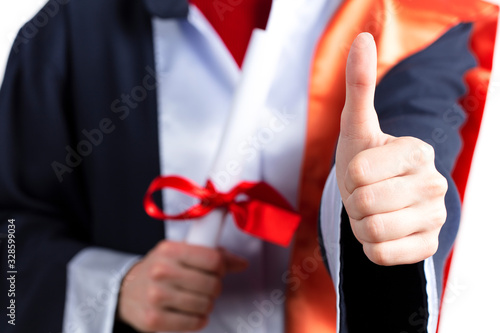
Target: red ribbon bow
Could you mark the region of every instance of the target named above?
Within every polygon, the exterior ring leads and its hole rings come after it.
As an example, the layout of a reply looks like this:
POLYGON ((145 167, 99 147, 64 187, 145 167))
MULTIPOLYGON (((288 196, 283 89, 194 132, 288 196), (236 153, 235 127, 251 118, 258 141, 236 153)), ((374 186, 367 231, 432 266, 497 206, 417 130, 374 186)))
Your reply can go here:
POLYGON ((267 241, 283 246, 288 246, 300 221, 301 217, 275 189, 263 182, 254 183, 248 182, 242 182, 227 193, 221 193, 216 190, 213 184, 209 179, 205 188, 201 187, 187 179, 176 176, 159 177, 153 180, 146 193, 144 200, 144 207, 149 216, 161 220, 179 220, 199 218, 207 214, 215 208, 226 208, 233 216, 234 220, 240 229, 252 235, 267 241), (152 197, 153 193, 166 188, 171 188, 200 199, 200 203, 177 215, 167 215, 157 206, 152 197), (239 195, 246 195, 248 199, 240 200, 235 200, 239 195))

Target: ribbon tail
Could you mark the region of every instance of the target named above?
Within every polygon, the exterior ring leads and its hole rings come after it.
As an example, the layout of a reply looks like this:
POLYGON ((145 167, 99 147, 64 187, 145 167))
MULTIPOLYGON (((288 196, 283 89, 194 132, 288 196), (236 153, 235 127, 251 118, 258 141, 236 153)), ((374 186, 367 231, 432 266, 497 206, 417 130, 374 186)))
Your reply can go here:
POLYGON ((295 232, 300 222, 301 218, 299 214, 292 211, 262 202, 263 201, 255 200, 236 203, 229 207, 235 221, 239 228, 249 234, 256 237, 283 247, 288 247, 292 240, 295 232))

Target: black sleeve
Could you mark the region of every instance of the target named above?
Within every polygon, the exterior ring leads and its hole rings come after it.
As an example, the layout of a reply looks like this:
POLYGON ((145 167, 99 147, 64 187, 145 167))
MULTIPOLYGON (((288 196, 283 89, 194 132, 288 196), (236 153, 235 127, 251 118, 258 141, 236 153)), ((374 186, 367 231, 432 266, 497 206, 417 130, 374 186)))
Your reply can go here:
MULTIPOLYGON (((434 147, 436 155, 435 163, 438 171, 448 179, 449 187, 445 200, 448 216, 440 235, 440 246, 433 258, 439 298, 441 294, 443 267, 457 233, 460 216, 460 202, 457 190, 450 175, 461 147, 459 129, 465 118, 464 113, 458 104, 458 100, 466 91, 463 79, 464 73, 476 64, 468 48, 469 36, 471 29, 471 24, 460 24, 450 30, 433 44, 424 50, 406 59, 390 70, 377 86, 375 97, 375 104, 382 130, 386 133, 396 136, 412 136, 422 139, 434 147)), ((355 238, 350 227, 348 216, 344 210, 342 218, 340 242, 341 248, 340 302, 341 314, 340 325, 342 333, 375 332, 426 332, 429 315, 426 275, 424 273, 424 263, 389 267, 378 266, 367 259, 362 250, 362 246, 355 238)))
MULTIPOLYGON (((53 161, 64 161, 66 152, 60 149, 60 142, 73 142, 71 131, 72 117, 68 110, 69 97, 66 33, 64 6, 60 6, 58 13, 49 18, 42 26, 39 22, 31 21, 21 29, 12 49, 0 93, 0 233, 7 234, 9 219, 15 220, 15 265, 7 267, 6 256, 2 252, 2 275, 8 271, 15 271, 15 296, 7 297, 6 292, 12 285, 6 286, 6 278, 2 276, 2 286, 0 332, 61 332, 64 303, 66 279, 66 265, 74 255, 86 246, 87 233, 83 223, 86 219, 84 188, 79 176, 79 171, 75 170, 60 182, 53 168, 53 161), (5 310, 11 299, 15 300, 15 326, 6 321, 5 310)), ((46 13, 54 7, 41 9, 46 13)), ((38 21, 45 16, 36 16, 38 21)))
MULTIPOLYGON (((15 219, 16 241, 16 326, 0 319, 0 332, 61 332, 67 285, 67 266, 76 254, 90 246, 136 255, 144 255, 165 237, 164 225, 147 216, 142 204, 143 197, 152 179, 160 173, 156 92, 157 80, 153 69, 155 65, 151 17, 141 0, 88 0, 84 1, 52 0, 21 29, 14 43, 0 93, 0 234, 5 234, 9 227, 8 219, 15 219), (141 91, 141 97, 130 99, 133 91, 141 91)), ((1 276, 0 316, 5 319, 7 280, 1 276)), ((76 308, 80 319, 87 320, 88 311, 76 308)), ((6 272, 6 256, 2 253, 2 275, 6 272)))

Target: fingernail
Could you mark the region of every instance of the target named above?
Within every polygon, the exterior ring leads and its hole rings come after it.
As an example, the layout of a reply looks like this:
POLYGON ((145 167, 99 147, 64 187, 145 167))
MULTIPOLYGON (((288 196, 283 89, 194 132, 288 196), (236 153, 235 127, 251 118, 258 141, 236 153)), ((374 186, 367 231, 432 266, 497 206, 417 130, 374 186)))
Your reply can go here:
POLYGON ((357 44, 361 47, 367 47, 374 39, 373 35, 367 32, 362 32, 364 33, 360 33, 357 37, 359 40, 357 44))

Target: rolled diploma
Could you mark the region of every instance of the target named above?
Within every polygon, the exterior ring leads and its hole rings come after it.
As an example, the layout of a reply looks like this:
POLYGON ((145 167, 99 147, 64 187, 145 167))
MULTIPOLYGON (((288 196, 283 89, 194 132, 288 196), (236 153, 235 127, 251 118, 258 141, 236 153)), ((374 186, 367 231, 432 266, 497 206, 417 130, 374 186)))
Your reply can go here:
MULTIPOLYGON (((265 30, 255 29, 252 36, 242 69, 241 81, 236 91, 231 113, 228 118, 218 151, 210 176, 217 190, 221 192, 228 192, 242 180, 243 173, 247 181, 260 181, 259 161, 245 161, 243 154, 238 152, 238 147, 250 136, 254 135, 258 129, 261 119, 260 115, 268 92, 280 53, 280 49, 265 30), (236 163, 241 171, 235 174, 227 172, 229 162, 233 170, 236 163), (214 177, 223 173, 227 181, 218 181, 214 177)), ((202 218, 194 220, 189 230, 185 241, 190 244, 211 247, 217 246, 227 211, 223 209, 215 209, 202 218)))

